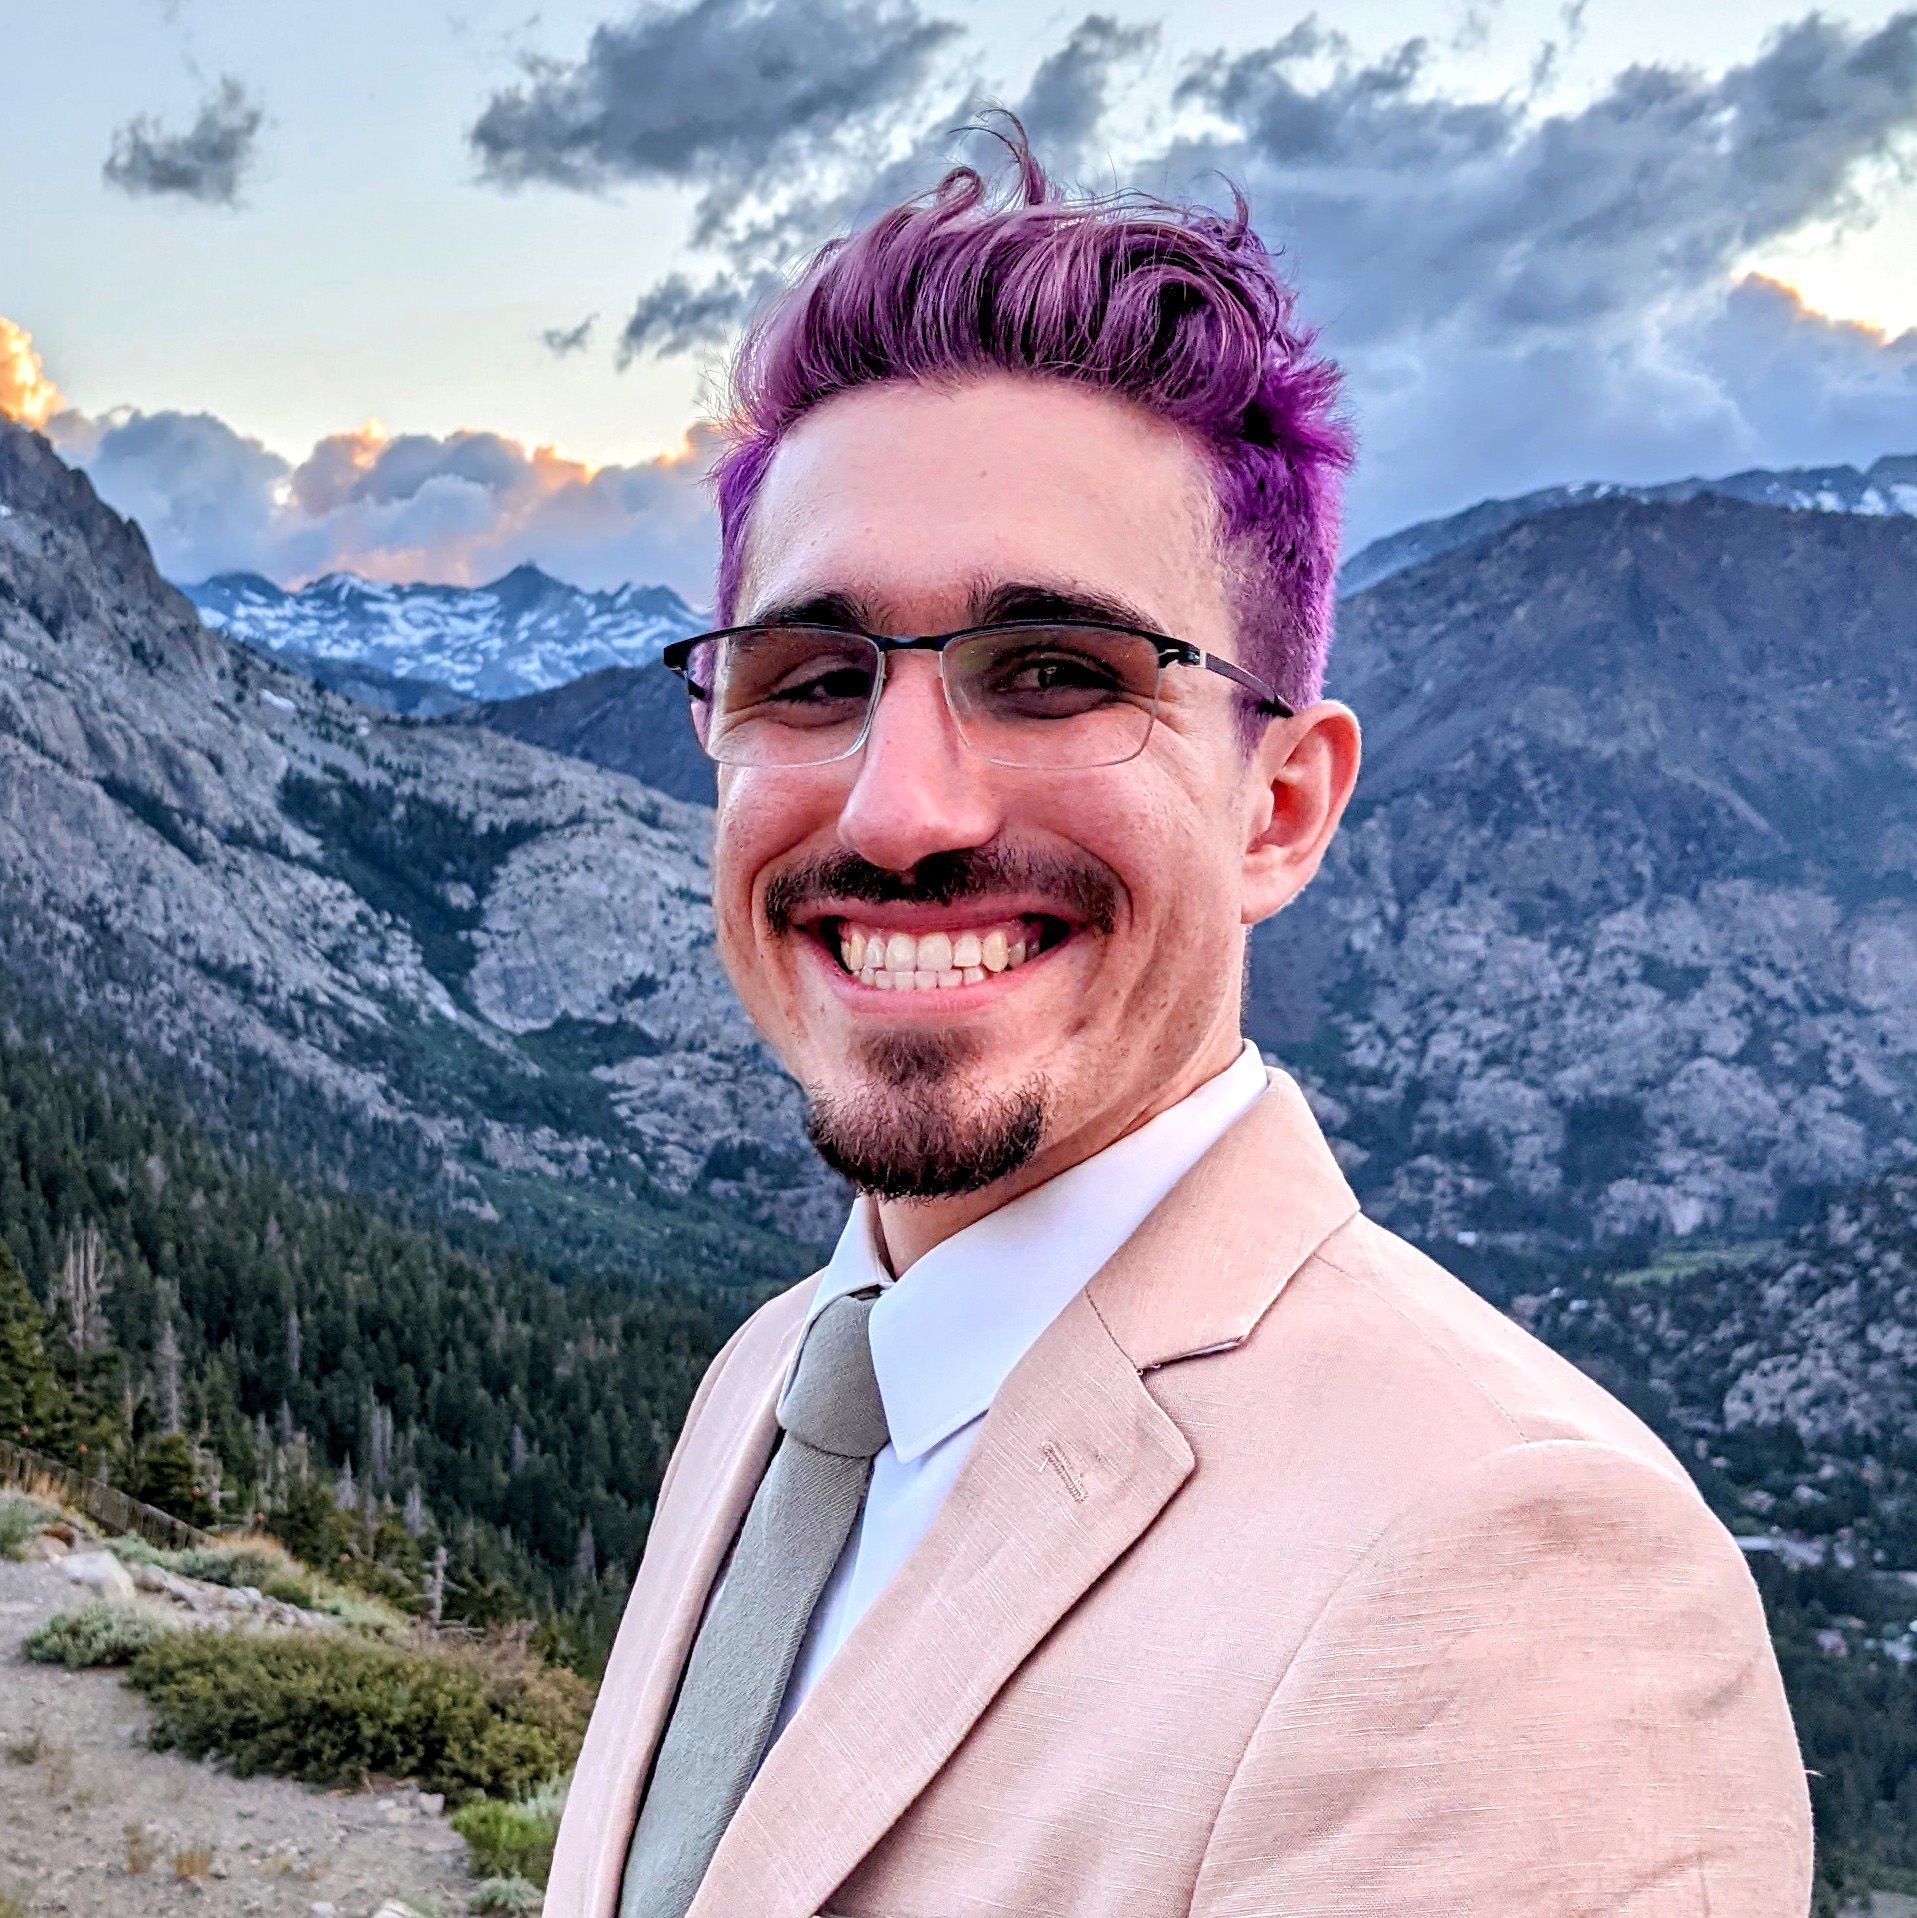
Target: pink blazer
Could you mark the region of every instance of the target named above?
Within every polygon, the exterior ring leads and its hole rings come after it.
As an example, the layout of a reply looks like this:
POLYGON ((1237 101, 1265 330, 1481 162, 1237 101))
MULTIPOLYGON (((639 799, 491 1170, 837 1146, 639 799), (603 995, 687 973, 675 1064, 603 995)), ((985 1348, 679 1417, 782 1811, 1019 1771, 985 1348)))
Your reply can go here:
MULTIPOLYGON (((692 1918, 1678 1918, 1804 1918, 1812 1834, 1805 1776, 1756 1590, 1738 1549, 1668 1449, 1621 1404, 1407 1243, 1364 1218, 1295 1082, 1275 1071, 1268 1094, 1215 1145, 1045 1333, 1009 1379, 933 1529, 863 1619, 767 1757, 715 1856, 692 1918)), ((702 1382, 670 1469, 564 1814, 545 1910, 549 1918, 612 1918, 638 1796, 705 1600, 775 1438, 773 1408, 810 1282, 769 1303, 736 1334, 702 1382)))

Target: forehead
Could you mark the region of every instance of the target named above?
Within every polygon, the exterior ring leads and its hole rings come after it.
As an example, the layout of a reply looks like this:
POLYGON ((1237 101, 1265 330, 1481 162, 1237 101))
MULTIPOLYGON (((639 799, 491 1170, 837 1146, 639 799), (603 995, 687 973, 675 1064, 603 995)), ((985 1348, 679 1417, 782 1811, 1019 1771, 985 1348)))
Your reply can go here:
POLYGON ((1224 617, 1224 584, 1214 536, 1215 499, 1202 459, 1185 432, 1121 398, 1061 380, 993 373, 952 385, 900 382, 858 388, 827 401, 791 429, 770 462, 751 512, 736 618, 749 619, 770 605, 819 592, 844 591, 862 603, 876 622, 963 622, 968 601, 996 581, 1018 579, 1100 590, 1129 602, 1172 631, 1213 625, 1224 617))

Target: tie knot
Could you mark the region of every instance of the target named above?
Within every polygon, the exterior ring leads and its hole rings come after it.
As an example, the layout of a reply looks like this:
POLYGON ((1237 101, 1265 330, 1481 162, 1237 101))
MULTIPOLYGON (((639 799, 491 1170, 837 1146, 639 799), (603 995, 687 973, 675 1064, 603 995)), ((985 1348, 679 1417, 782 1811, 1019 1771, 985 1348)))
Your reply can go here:
POLYGON ((778 1414, 783 1430, 816 1449, 842 1457, 870 1459, 887 1444, 888 1429, 870 1351, 869 1320, 875 1298, 847 1294, 830 1303, 809 1326, 778 1414))

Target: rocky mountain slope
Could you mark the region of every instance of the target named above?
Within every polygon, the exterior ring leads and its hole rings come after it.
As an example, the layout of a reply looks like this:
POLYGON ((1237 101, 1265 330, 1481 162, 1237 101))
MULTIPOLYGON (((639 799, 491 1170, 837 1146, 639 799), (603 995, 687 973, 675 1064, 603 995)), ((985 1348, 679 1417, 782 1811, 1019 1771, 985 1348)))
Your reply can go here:
MULTIPOLYGON (((1620 1234, 1765 1231, 1824 1187, 1868 1176, 1917 1136, 1917 741, 1909 660, 1917 635, 1917 517, 1780 511, 1708 494, 1662 505, 1623 498, 1559 507, 1407 570, 1343 602, 1329 690, 1353 704, 1366 728, 1366 765, 1352 810, 1317 883, 1255 939, 1250 1031, 1313 1082, 1369 1204, 1401 1230, 1467 1244, 1571 1245, 1620 1234)), ((486 723, 694 798, 711 793, 668 674, 625 669, 475 714, 486 723)))
MULTIPOLYGON (((1559 507, 1399 573, 1343 603, 1330 687, 1366 724, 1367 761, 1355 803, 1319 880, 1254 942, 1249 1029, 1309 1082, 1367 1204, 1396 1227, 1455 1247, 1561 1249, 1624 1235, 1769 1233, 1895 1160, 1917 1136, 1917 582, 1917 518, 1782 510, 1709 494, 1663 504, 1620 498, 1559 507)), ((142 545, 25 433, 1 441, 0 635, 14 650, 0 685, 0 749, 24 769, 0 800, 0 897, 27 901, 0 929, 23 974, 201 1064, 237 1050, 415 1132, 460 1173, 607 1176, 622 1158, 682 1187, 743 1185, 783 1217, 826 1224, 831 1205, 799 1142, 795 1097, 747 1036, 706 948, 704 814, 497 734, 495 727, 691 794, 705 789, 669 675, 633 668, 485 712, 488 726, 383 721, 220 644, 150 577, 142 545)))
POLYGON ((1388 577, 1545 513, 1608 499, 1628 499, 1651 503, 1674 503, 1710 495, 1792 510, 1858 514, 1868 516, 1917 515, 1917 454, 1881 457, 1864 471, 1848 465, 1775 470, 1754 469, 1716 478, 1695 478, 1644 486, 1591 482, 1549 488, 1511 499, 1483 501, 1457 514, 1419 523, 1372 542, 1346 561, 1340 572, 1340 592, 1349 596, 1388 577))
POLYGON ((1742 1531, 1786 1538, 1800 1562, 1903 1569, 1917 1585, 1917 1331, 1917 1162, 1908 1162, 1862 1188, 1842 1193, 1779 1244, 1692 1261, 1669 1251, 1636 1271, 1571 1273, 1513 1301, 1514 1316, 1586 1369, 1645 1406, 1681 1451, 1708 1463, 1736 1484, 1742 1531))
POLYGON ((409 1159, 479 1212, 512 1206, 555 1221, 594 1207, 642 1210, 661 1189, 745 1205, 811 1238, 833 1229, 837 1200, 799 1136, 796 1094, 750 1033, 709 953, 707 815, 592 768, 474 728, 430 728, 369 713, 209 632, 154 571, 144 539, 25 428, 0 423, 0 985, 81 1027, 126 1041, 253 1111, 325 1110, 330 1125, 304 1131, 318 1162, 335 1173, 348 1141, 374 1139, 394 1167, 409 1159))
POLYGON ((471 699, 505 699, 556 686, 608 666, 652 663, 667 642, 704 624, 670 588, 627 585, 610 592, 591 592, 562 583, 528 563, 488 585, 473 588, 430 584, 391 585, 333 572, 291 593, 255 574, 223 574, 183 588, 207 623, 274 656, 367 666, 404 680, 428 682, 471 699))
POLYGON ((471 706, 459 716, 463 723, 476 723, 549 750, 575 756, 636 779, 681 800, 710 806, 716 801, 715 769, 696 742, 689 719, 683 682, 655 663, 643 666, 607 668, 566 685, 516 699, 471 706))
POLYGON ((1366 764, 1352 809, 1317 882, 1255 942, 1251 1030, 1315 1078, 1373 1209, 1421 1233, 1569 1242, 1597 1235, 1766 1230, 1818 1188, 1857 1181, 1911 1149, 1917 1121, 1917 519, 1788 512, 1710 496, 1667 506, 1617 500, 1556 510, 1392 578, 1343 603, 1330 686, 1366 723, 1366 764))

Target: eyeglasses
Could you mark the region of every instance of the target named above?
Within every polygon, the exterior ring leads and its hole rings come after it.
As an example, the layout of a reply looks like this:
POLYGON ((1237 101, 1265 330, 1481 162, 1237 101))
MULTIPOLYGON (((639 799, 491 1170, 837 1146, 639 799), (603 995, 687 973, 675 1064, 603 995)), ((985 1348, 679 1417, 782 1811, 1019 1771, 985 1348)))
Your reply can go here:
POLYGON ((900 638, 803 623, 736 626, 676 641, 664 648, 661 662, 684 679, 699 743, 710 758, 725 765, 798 767, 830 763, 858 752, 867 738, 892 652, 936 652, 944 695, 962 743, 992 764, 1063 771, 1121 763, 1141 753, 1156 717, 1161 674, 1167 666, 1198 667, 1221 675, 1255 695, 1261 712, 1289 719, 1295 711, 1254 674, 1186 642, 1138 628, 1085 620, 999 623, 926 637, 900 638))

